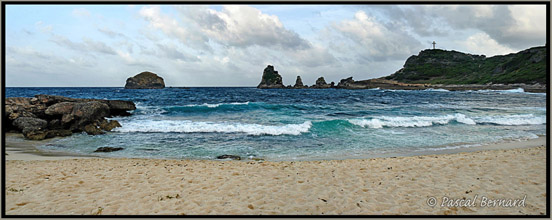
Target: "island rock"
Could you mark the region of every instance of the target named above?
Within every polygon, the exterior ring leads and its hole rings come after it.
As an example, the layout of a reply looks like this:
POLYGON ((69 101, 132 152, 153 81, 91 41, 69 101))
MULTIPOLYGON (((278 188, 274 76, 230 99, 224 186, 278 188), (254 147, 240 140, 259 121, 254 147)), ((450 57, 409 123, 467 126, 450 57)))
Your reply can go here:
POLYGON ((294 86, 292 87, 295 88, 306 88, 306 85, 305 87, 300 76, 297 76, 296 82, 294 86))
POLYGON ((311 88, 323 89, 327 88, 331 88, 331 85, 326 83, 325 79, 323 78, 325 77, 320 77, 316 80, 315 84, 311 88))
POLYGON ((146 71, 136 75, 136 76, 128 78, 126 82, 125 89, 161 89, 165 88, 165 86, 164 81, 162 77, 160 77, 154 73, 146 71))
POLYGON ((285 88, 285 87, 282 82, 282 77, 278 73, 278 71, 275 71, 273 66, 269 65, 264 69, 263 73, 261 83, 256 87, 259 88, 263 89, 280 88, 285 88))

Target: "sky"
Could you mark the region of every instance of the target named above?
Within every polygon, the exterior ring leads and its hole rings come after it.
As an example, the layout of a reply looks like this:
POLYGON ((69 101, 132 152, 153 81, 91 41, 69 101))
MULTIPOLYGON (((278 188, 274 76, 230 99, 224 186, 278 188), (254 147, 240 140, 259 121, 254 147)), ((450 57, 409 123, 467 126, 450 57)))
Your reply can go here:
POLYGON ((490 56, 507 54, 546 44, 546 5, 540 5, 235 5, 6 5, 5 22, 6 45, 5 70, 7 87, 82 87, 123 87, 127 78, 144 71, 151 71, 164 78, 166 86, 255 86, 259 84, 264 68, 271 64, 281 74, 285 85, 294 85, 297 76, 301 76, 304 84, 311 85, 322 75, 328 83, 352 76, 357 80, 376 78, 389 75, 399 70, 407 58, 433 46, 431 42, 436 41, 436 48, 490 56))

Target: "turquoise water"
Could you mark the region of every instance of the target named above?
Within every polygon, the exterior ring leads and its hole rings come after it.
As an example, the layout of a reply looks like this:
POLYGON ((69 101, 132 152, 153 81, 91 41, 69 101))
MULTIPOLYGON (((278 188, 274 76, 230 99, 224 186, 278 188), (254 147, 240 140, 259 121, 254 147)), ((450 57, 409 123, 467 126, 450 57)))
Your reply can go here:
POLYGON ((452 92, 444 90, 404 91, 374 89, 370 90, 313 89, 291 90, 278 89, 264 90, 253 88, 196 88, 184 89, 170 88, 159 90, 127 90, 120 88, 6 88, 7 97, 19 96, 30 97, 36 94, 62 95, 77 98, 121 99, 134 101, 138 105, 132 116, 115 118, 124 126, 104 135, 94 136, 78 134, 40 146, 40 150, 112 157, 191 159, 214 159, 217 155, 228 154, 272 160, 300 160, 325 159, 363 158, 386 154, 408 155, 414 152, 429 152, 447 149, 474 149, 484 144, 507 140, 525 140, 546 134, 546 94, 527 93, 520 89, 504 91, 472 91, 452 92), (107 153, 93 153, 97 147, 124 147, 122 151, 107 153))

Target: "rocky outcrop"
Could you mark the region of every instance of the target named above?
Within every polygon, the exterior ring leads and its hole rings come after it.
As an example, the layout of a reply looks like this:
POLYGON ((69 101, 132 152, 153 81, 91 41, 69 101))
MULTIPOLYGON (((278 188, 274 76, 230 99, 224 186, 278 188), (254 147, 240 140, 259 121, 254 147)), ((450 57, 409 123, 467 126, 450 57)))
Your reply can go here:
POLYGON ((282 77, 278 73, 278 71, 275 71, 273 66, 269 65, 264 69, 263 73, 261 83, 256 87, 259 88, 263 89, 280 88, 285 88, 285 87, 282 82, 282 77))
POLYGON ((343 79, 338 83, 337 88, 346 88, 352 85, 355 81, 354 82, 353 77, 349 77, 344 79, 343 79))
POLYGON ((117 147, 101 147, 97 148, 94 152, 112 152, 122 150, 125 148, 117 147))
POLYGON ((159 76, 154 73, 146 71, 136 75, 136 76, 128 78, 126 81, 125 89, 161 89, 165 88, 165 86, 163 78, 159 76))
POLYGON ((218 159, 228 159, 237 160, 241 160, 241 157, 236 155, 228 155, 224 154, 226 155, 222 155, 215 157, 218 159))
POLYGON ((323 89, 330 88, 333 87, 329 84, 327 84, 324 78, 325 77, 319 77, 316 81, 314 85, 310 88, 323 89))
POLYGON ((307 88, 307 86, 304 86, 304 85, 300 76, 297 76, 296 82, 294 86, 292 87, 298 89, 303 88, 307 88))
POLYGON ((115 100, 78 99, 59 96, 45 95, 37 95, 33 98, 17 97, 7 97, 5 103, 5 119, 7 119, 7 129, 13 131, 21 132, 27 139, 38 140, 59 136, 68 136, 75 132, 85 132, 92 135, 102 134, 106 131, 111 131, 113 128, 122 126, 116 121, 108 121, 105 117, 130 115, 129 111, 137 109, 131 101, 115 100))

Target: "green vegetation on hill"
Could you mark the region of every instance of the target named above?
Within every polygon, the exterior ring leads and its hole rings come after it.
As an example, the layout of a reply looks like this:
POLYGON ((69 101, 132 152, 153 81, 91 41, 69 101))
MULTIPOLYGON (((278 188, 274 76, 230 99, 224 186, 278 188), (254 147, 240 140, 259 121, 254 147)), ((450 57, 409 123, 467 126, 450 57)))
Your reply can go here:
POLYGON ((498 84, 507 84, 520 83, 533 84, 535 83, 546 84, 546 73, 547 75, 546 62, 547 56, 545 47, 541 46, 528 49, 517 53, 487 58, 483 55, 475 55, 467 54, 455 51, 448 51, 437 49, 431 49, 422 51, 418 54, 407 59, 403 68, 390 76, 385 77, 385 79, 408 83, 450 84, 485 84, 489 83, 498 84))

